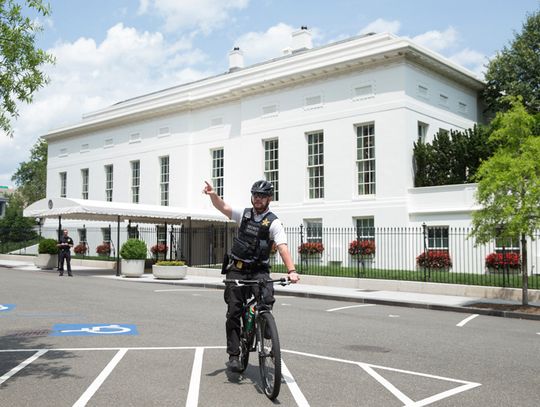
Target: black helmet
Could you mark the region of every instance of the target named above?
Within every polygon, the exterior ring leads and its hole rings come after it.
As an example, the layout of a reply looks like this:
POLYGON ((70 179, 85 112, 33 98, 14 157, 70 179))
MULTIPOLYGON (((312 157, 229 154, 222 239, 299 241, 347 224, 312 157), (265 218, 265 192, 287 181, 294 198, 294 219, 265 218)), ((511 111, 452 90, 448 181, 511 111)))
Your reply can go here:
POLYGON ((251 193, 254 194, 260 194, 268 196, 272 196, 274 191, 274 189, 273 185, 269 181, 263 180, 259 180, 254 183, 251 189, 251 193))

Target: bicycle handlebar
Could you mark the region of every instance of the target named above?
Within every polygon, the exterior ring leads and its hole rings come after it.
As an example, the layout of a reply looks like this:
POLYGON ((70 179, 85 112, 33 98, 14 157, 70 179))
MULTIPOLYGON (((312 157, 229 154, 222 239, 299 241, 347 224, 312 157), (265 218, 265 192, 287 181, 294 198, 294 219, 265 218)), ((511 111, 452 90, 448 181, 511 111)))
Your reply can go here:
POLYGON ((258 280, 253 280, 231 279, 225 279, 224 278, 223 283, 228 284, 234 284, 238 286, 247 285, 257 285, 271 283, 279 283, 280 285, 285 286, 291 284, 291 282, 289 278, 281 278, 279 279, 272 279, 266 280, 262 279, 258 280))

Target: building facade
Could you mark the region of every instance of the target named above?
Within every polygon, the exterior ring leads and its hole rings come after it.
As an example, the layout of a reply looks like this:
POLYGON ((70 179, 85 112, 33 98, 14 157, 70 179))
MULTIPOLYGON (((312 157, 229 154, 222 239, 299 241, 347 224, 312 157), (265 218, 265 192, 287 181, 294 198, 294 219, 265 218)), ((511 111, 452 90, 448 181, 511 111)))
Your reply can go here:
POLYGON ((87 114, 75 125, 52 131, 45 135, 49 145, 47 177, 47 196, 172 206, 197 209, 212 208, 209 199, 201 193, 205 180, 212 181, 221 196, 233 206, 249 206, 249 188, 256 179, 267 178, 277 186, 273 209, 287 226, 305 225, 315 233, 322 227, 405 227, 426 224, 431 227, 469 226, 474 204, 475 185, 457 185, 414 189, 413 143, 420 138, 430 142, 438 131, 465 130, 482 120, 478 93, 485 85, 467 70, 408 40, 389 34, 376 34, 353 38, 317 48, 311 48, 310 32, 304 28, 293 34, 293 48, 280 58, 243 68, 241 51, 235 48, 230 55, 230 70, 224 74, 124 101, 99 111, 87 114))

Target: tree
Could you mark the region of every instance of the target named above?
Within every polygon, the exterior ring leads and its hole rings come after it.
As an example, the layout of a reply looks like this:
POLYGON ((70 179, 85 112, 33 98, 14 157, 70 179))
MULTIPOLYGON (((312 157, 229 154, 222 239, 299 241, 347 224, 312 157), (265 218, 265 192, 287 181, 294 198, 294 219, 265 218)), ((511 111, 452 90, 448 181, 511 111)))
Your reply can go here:
MULTIPOLYGON (((27 16, 23 16, 23 7, 14 0, 2 0, 0 4, 0 127, 7 135, 12 136, 13 132, 10 119, 17 117, 18 113, 17 102, 31 103, 35 92, 48 82, 48 78, 40 69, 43 65, 54 62, 54 58, 49 54, 35 46, 35 35, 43 29, 34 20, 27 16)), ((34 9, 39 15, 46 16, 50 14, 50 7, 44 4, 42 0, 25 0, 24 2, 29 9, 34 9)))
POLYGON ((0 220, 0 243, 19 242, 24 242, 36 237, 36 234, 34 230, 35 220, 33 219, 23 217, 23 211, 24 205, 17 194, 11 194, 8 200, 5 217, 0 220))
POLYGON ((534 134, 533 130, 538 128, 535 117, 527 112, 520 99, 510 98, 507 102, 511 107, 508 112, 497 114, 493 124, 494 130, 489 139, 498 146, 493 156, 481 164, 476 176, 478 184, 476 199, 483 208, 473 213, 473 224, 472 235, 476 237, 478 243, 485 243, 497 237, 509 238, 518 237, 521 243, 522 299, 523 305, 528 305, 527 237, 533 238, 534 233, 540 226, 540 159, 540 134, 534 134))
POLYGON ((510 106, 504 96, 521 96, 528 112, 534 114, 540 112, 540 10, 527 17, 521 34, 515 34, 515 38, 509 47, 504 47, 488 64, 485 79, 487 85, 483 95, 488 108, 492 113, 509 110, 510 106))
POLYGON ((431 144, 420 140, 414 144, 415 187, 470 183, 481 162, 491 155, 492 150, 487 142, 489 134, 486 128, 474 125, 474 128, 461 131, 440 132, 436 134, 431 144))
POLYGON ((40 138, 32 148, 29 161, 20 163, 18 168, 11 179, 18 187, 16 193, 20 198, 25 206, 46 197, 46 182, 47 156, 48 144, 44 139, 40 138))

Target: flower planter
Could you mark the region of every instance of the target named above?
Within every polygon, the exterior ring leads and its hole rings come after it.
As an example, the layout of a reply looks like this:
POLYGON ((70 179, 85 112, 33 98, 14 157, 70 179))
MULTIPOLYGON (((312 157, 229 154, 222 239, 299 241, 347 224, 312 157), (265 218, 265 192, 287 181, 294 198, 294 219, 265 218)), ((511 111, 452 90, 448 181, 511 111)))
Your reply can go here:
POLYGON ((53 269, 58 267, 58 255, 44 254, 38 254, 34 261, 35 266, 41 269, 53 269))
POLYGON ((126 277, 139 277, 144 274, 145 260, 133 260, 121 259, 121 274, 126 277))
POLYGON ((154 278, 159 279, 182 279, 186 277, 187 271, 187 266, 166 266, 152 265, 152 271, 154 278))
POLYGON ((362 268, 369 269, 373 269, 374 261, 374 256, 372 255, 352 255, 351 258, 351 264, 354 268, 357 264, 362 268))
POLYGON ((493 267, 489 267, 489 265, 486 269, 487 274, 507 274, 505 273, 512 274, 520 274, 521 270, 518 268, 508 268, 508 272, 505 268, 501 267, 499 268, 493 267))

